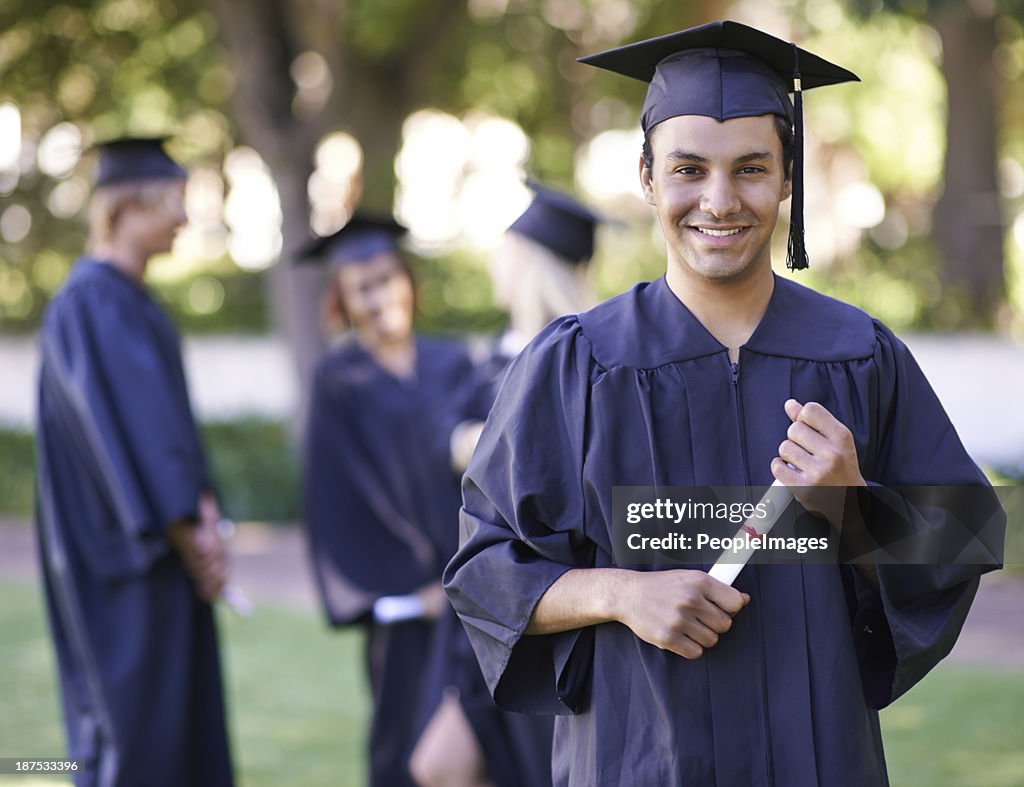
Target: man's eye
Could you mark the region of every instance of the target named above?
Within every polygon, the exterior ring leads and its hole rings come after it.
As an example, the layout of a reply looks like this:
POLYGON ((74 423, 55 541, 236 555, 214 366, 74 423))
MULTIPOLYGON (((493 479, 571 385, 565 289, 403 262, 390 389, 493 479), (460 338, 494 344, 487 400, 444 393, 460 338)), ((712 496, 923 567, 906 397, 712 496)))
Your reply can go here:
POLYGON ((683 167, 678 167, 673 171, 677 174, 687 176, 691 176, 700 174, 699 168, 692 166, 681 166, 683 167))
POLYGON ((764 172, 764 168, 755 166, 748 166, 744 167, 740 170, 740 174, 760 174, 764 172))

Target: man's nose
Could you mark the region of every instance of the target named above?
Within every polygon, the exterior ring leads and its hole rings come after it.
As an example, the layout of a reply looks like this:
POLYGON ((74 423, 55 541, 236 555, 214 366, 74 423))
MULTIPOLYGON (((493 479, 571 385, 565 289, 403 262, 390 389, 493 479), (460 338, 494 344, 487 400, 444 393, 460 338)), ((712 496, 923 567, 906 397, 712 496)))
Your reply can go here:
POLYGON ((721 173, 709 175, 705 182, 705 188, 701 198, 700 209, 704 212, 716 218, 723 219, 740 211, 741 204, 739 196, 731 177, 721 173))

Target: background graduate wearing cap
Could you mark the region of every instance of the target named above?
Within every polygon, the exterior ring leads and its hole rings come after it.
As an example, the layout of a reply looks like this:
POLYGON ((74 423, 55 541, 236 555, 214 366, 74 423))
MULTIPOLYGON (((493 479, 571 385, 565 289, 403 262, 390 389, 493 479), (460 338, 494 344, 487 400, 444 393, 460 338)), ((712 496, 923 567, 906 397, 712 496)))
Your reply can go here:
MULTIPOLYGON (((533 182, 529 183, 535 194, 528 208, 512 223, 491 260, 490 269, 495 303, 510 313, 510 325, 491 354, 477 369, 478 387, 471 406, 454 409, 435 421, 443 450, 448 448, 452 468, 461 474, 465 469, 484 423, 481 419, 489 410, 507 365, 546 324, 559 315, 578 312, 595 303, 587 277, 598 217, 574 199, 533 182)), ((414 776, 421 787, 483 783, 512 787, 529 784, 538 787, 549 783, 552 727, 550 718, 505 712, 495 706, 463 628, 450 606, 439 621, 431 655, 425 707, 437 709, 416 745, 411 762, 414 776)), ((457 532, 457 520, 452 520, 452 530, 457 532)))
POLYGON ((90 252, 76 263, 66 284, 47 309, 39 339, 41 354, 37 417, 38 521, 49 617, 57 654, 69 756, 78 760, 77 785, 228 785, 232 783, 217 642, 210 602, 220 594, 228 577, 226 555, 216 529, 220 516, 189 402, 176 330, 143 285, 148 258, 170 250, 176 229, 184 222, 183 195, 186 172, 164 152, 161 140, 126 139, 99 147, 99 171, 90 207, 90 252))
MULTIPOLYGON (((489 270, 495 304, 509 314, 509 324, 481 370, 485 410, 489 410, 507 366, 542 329, 555 318, 583 311, 597 303, 590 280, 590 263, 594 253, 596 229, 602 218, 571 197, 531 181, 534 197, 527 208, 509 227, 490 259, 489 270)), ((452 465, 461 473, 465 470, 479 437, 482 422, 466 422, 457 426, 451 437, 452 465)))
POLYGON ((367 665, 374 706, 369 739, 371 784, 387 787, 412 783, 408 765, 412 748, 432 708, 422 709, 420 699, 426 691, 438 701, 441 691, 428 692, 423 684, 434 623, 448 606, 439 582, 443 566, 457 548, 458 478, 434 449, 432 420, 470 400, 475 380, 469 356, 458 343, 417 337, 413 332, 415 288, 411 271, 396 242, 405 230, 391 219, 358 214, 341 230, 310 245, 304 257, 330 266, 327 322, 349 329, 342 342, 319 362, 315 374, 305 448, 305 508, 314 572, 324 610, 331 625, 363 624, 367 635, 367 665))
MULTIPOLYGON (((757 30, 725 21, 584 59, 651 82, 642 118, 648 144, 639 171, 645 197, 656 209, 667 243, 667 273, 581 315, 555 321, 512 363, 464 480, 463 544, 445 573, 446 589, 470 636, 495 699, 502 708, 561 714, 555 724, 553 771, 556 785, 873 785, 887 782, 877 712, 919 680, 953 646, 983 569, 972 565, 747 565, 731 588, 696 568, 653 571, 650 566, 617 567, 612 546, 612 486, 766 485, 777 479, 790 486, 986 485, 905 346, 869 315, 772 274, 769 246, 781 202, 801 186, 789 156, 799 156, 800 121, 787 95, 798 72, 803 88, 854 79, 852 74, 757 30)), ((971 529, 975 522, 886 506, 885 486, 877 486, 866 528, 843 527, 843 538, 885 539, 889 529, 971 529)), ((790 255, 793 268, 804 264, 798 232, 790 255)))
POLYGON ((510 321, 498 352, 510 361, 545 326, 556 317, 585 310, 596 302, 589 279, 589 265, 594 253, 596 227, 601 219, 585 206, 568 196, 534 182, 529 183, 535 195, 528 207, 509 227, 491 258, 489 267, 495 304, 509 313, 510 321))

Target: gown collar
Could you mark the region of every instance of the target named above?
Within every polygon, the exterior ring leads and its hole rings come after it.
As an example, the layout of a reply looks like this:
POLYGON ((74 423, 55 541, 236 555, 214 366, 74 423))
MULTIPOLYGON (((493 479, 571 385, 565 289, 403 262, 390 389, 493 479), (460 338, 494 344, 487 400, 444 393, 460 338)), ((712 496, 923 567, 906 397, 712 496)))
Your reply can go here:
MULTIPOLYGON (((726 352, 725 348, 676 296, 662 277, 655 281, 638 284, 627 292, 580 315, 580 324, 593 349, 594 358, 608 369, 617 366, 649 368, 726 352)), ((872 318, 860 310, 776 275, 774 290, 763 319, 740 351, 821 362, 842 362, 871 356, 876 345, 872 318)))

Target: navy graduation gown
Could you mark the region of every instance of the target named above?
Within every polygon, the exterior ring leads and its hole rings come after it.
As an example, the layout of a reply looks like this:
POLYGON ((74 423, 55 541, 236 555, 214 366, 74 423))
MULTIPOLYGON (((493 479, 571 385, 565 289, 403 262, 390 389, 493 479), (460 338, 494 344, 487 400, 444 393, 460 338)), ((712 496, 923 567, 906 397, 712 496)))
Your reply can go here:
POLYGON ((216 635, 211 608, 196 597, 181 560, 166 540, 164 530, 171 521, 194 518, 199 494, 210 487, 200 441, 190 408, 176 331, 149 293, 108 264, 84 258, 75 265, 68 282, 47 309, 39 339, 41 354, 36 435, 38 460, 38 527, 49 618, 57 653, 69 754, 82 762, 75 783, 106 785, 232 784, 216 635))
MULTIPOLYGON (((473 367, 463 348, 453 342, 417 338, 415 375, 401 380, 380 367, 360 345, 351 343, 326 355, 317 368, 306 437, 305 508, 315 578, 325 613, 331 625, 364 624, 367 632, 367 663, 373 700, 370 740, 370 784, 388 787, 411 784, 407 762, 417 738, 426 663, 436 625, 420 620, 381 626, 372 622, 373 603, 381 596, 408 594, 439 579, 445 563, 458 545, 459 484, 435 430, 434 419, 444 419, 470 393, 466 385, 473 381, 473 367)), ((430 694, 439 699, 440 689, 430 694)))
MULTIPOLYGON (((466 633, 454 610, 449 607, 437 624, 431 645, 424 696, 420 718, 420 728, 425 727, 441 699, 443 691, 453 688, 457 690, 459 703, 483 752, 489 782, 499 787, 542 787, 551 783, 551 751, 553 724, 550 715, 514 713, 498 708, 491 696, 466 633)), ((449 439, 454 425, 469 420, 485 421, 503 377, 512 358, 497 347, 475 370, 475 379, 467 380, 459 397, 451 399, 447 413, 442 413, 436 421, 439 427, 439 444, 447 462, 449 439)), ((451 521, 452 533, 458 533, 458 516, 451 521)), ((445 556, 446 562, 454 555, 454 551, 445 556)))
POLYGON ((522 636, 534 606, 550 585, 570 567, 612 567, 611 502, 613 485, 768 485, 771 463, 790 423, 782 404, 789 398, 820 402, 853 432, 864 478, 876 484, 985 484, 908 350, 885 327, 858 310, 778 278, 766 315, 741 352, 737 376, 726 351, 660 280, 638 286, 580 316, 563 318, 550 325, 512 365, 464 480, 463 544, 444 575, 450 598, 462 618, 496 701, 503 707, 561 714, 555 723, 554 772, 556 785, 873 785, 887 782, 877 711, 904 692, 952 648, 976 589, 979 567, 878 565, 878 591, 846 565, 749 565, 734 584, 753 598, 716 646, 692 662, 650 645, 616 622, 547 636, 522 636))

